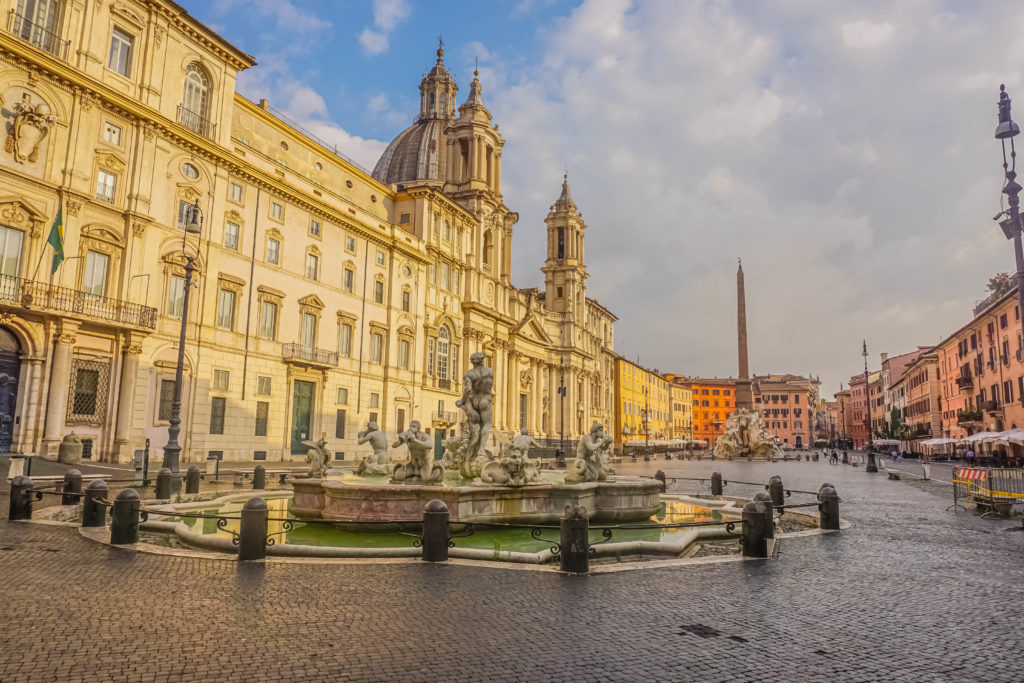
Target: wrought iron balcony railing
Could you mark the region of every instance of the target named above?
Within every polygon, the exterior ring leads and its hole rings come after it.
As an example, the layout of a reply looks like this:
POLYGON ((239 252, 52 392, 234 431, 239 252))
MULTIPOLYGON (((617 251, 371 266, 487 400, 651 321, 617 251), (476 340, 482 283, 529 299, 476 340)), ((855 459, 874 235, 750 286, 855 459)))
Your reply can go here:
POLYGON ((962 389, 973 387, 974 383, 973 376, 969 375, 962 375, 956 378, 956 382, 958 387, 962 389))
POLYGON ((216 124, 211 121, 199 113, 190 110, 183 105, 179 105, 177 109, 177 121, 187 128, 198 134, 208 138, 214 138, 216 124))
POLYGON ((8 30, 14 35, 66 62, 70 41, 63 40, 56 34, 42 26, 32 22, 26 17, 15 10, 11 10, 8 21, 8 30))
POLYGON ((19 305, 27 309, 68 313, 98 321, 104 321, 116 324, 155 329, 157 319, 157 309, 137 303, 123 301, 46 283, 8 276, 0 276, 0 302, 19 305))
POLYGON ((969 410, 962 410, 958 411, 957 416, 958 423, 964 424, 962 423, 980 422, 982 419, 982 414, 980 410, 967 409, 969 410))
POLYGON ((451 389, 451 380, 446 378, 437 378, 437 388, 447 390, 451 389))
POLYGON ((327 366, 338 366, 338 353, 336 352, 296 343, 289 343, 282 346, 282 357, 285 362, 298 362, 312 365, 327 366))
POLYGON ((458 422, 458 413, 451 411, 433 411, 433 420, 437 422, 452 424, 458 422))

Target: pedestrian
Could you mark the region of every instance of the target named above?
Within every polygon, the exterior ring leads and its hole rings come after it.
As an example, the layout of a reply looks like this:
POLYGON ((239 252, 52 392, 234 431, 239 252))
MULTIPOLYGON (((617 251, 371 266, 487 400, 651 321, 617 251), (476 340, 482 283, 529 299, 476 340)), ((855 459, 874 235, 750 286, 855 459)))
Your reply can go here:
POLYGON ((968 466, 973 466, 975 454, 973 449, 969 448, 967 455, 967 460, 968 466))
POLYGON ((893 463, 897 462, 898 457, 898 453, 896 449, 893 449, 891 453, 891 459, 893 463))

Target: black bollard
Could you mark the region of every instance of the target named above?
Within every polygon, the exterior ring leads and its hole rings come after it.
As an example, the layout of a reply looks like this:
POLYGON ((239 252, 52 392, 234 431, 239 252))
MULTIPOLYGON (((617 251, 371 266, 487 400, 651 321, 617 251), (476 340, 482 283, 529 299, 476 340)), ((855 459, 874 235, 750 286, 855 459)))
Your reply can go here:
POLYGON ((172 491, 172 471, 168 468, 162 468, 158 473, 156 479, 155 498, 159 500, 170 500, 172 491))
POLYGON ((244 505, 241 511, 238 561, 263 560, 266 556, 268 521, 269 511, 266 501, 261 498, 251 498, 244 505))
POLYGON ((584 507, 566 505, 563 514, 560 525, 560 571, 578 574, 585 574, 589 572, 589 521, 584 507))
POLYGON ((185 494, 198 494, 199 490, 201 475, 199 468, 195 465, 191 465, 187 471, 185 481, 185 494))
POLYGON ((667 482, 665 473, 661 470, 659 470, 655 473, 654 478, 659 481, 661 485, 661 489, 662 493, 666 492, 667 488, 667 482))
POLYGON ((32 489, 34 485, 31 479, 28 476, 18 475, 11 481, 9 515, 9 520, 30 520, 32 516, 32 500, 33 496, 32 489))
POLYGON ((111 528, 110 543, 117 545, 137 543, 138 537, 140 498, 138 493, 135 489, 127 488, 118 493, 113 504, 111 514, 111 528))
POLYGON ((765 538, 774 538, 774 533, 775 527, 773 502, 769 494, 762 491, 754 495, 754 500, 763 503, 766 509, 766 514, 764 520, 765 538))
POLYGON ((721 472, 713 472, 711 476, 711 495, 719 499, 723 494, 723 482, 721 472))
POLYGON ((66 472, 63 480, 61 505, 77 505, 81 496, 72 494, 81 494, 82 490, 82 473, 75 468, 66 472))
POLYGON ((264 465, 258 465, 254 468, 253 477, 253 490, 266 490, 266 473, 264 465))
POLYGON ((865 471, 871 473, 878 473, 878 468, 875 459, 875 454, 873 451, 869 450, 866 457, 866 464, 865 471))
POLYGON ((785 501, 785 491, 781 477, 777 475, 770 478, 767 488, 771 498, 772 504, 777 507, 784 505, 785 501))
POLYGON ((449 560, 449 511, 447 505, 439 499, 432 499, 424 508, 421 544, 421 559, 430 562, 443 562, 449 560))
POLYGON ((82 527, 103 527, 106 523, 106 507, 96 501, 106 499, 108 492, 107 484, 102 480, 93 480, 86 489, 83 499, 82 527))
POLYGON ((840 530, 839 503, 839 497, 834 487, 828 484, 824 484, 818 494, 820 516, 819 523, 821 529, 830 530, 840 530))
POLYGON ((765 504, 759 501, 750 501, 745 506, 742 513, 743 529, 741 540, 743 557, 767 558, 767 540, 764 533, 765 504))

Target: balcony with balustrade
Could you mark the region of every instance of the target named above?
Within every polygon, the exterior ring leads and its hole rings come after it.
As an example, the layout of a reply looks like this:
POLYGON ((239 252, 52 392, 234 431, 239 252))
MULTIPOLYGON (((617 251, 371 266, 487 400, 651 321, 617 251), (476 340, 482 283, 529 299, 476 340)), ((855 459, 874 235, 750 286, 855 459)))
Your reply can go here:
POLYGON ((337 352, 296 343, 282 344, 282 358, 283 362, 305 367, 326 368, 337 367, 339 357, 337 352))
POLYGON ((22 312, 29 311, 75 318, 82 321, 122 328, 129 327, 148 331, 155 329, 157 320, 157 309, 136 303, 93 294, 80 290, 57 286, 48 283, 9 276, 0 276, 0 308, 12 308, 22 312))
POLYGON ((208 119, 203 114, 190 110, 183 105, 178 105, 177 112, 177 121, 190 130, 200 135, 211 139, 215 139, 215 132, 216 124, 208 119))

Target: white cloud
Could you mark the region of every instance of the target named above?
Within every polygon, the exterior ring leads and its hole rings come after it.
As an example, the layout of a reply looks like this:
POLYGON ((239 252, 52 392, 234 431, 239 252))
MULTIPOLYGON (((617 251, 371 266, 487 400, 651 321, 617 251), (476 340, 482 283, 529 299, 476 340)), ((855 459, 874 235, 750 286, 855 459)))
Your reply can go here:
POLYGON ((310 12, 299 8, 289 0, 217 0, 214 6, 214 13, 219 14, 225 14, 241 12, 254 12, 259 16, 273 18, 276 22, 278 27, 289 31, 304 32, 320 31, 331 27, 331 22, 310 12))
POLYGON ((373 5, 374 27, 365 27, 358 37, 358 41, 365 53, 371 56, 381 54, 389 50, 389 38, 392 31, 411 14, 411 7, 406 0, 374 0, 373 5))
POLYGON ((895 36, 896 26, 891 23, 885 22, 877 23, 865 20, 860 20, 854 22, 844 23, 841 27, 841 32, 844 44, 848 47, 867 50, 877 49, 890 43, 895 36))

